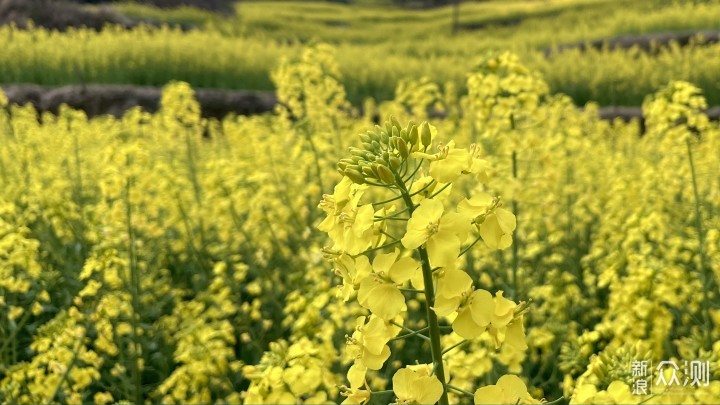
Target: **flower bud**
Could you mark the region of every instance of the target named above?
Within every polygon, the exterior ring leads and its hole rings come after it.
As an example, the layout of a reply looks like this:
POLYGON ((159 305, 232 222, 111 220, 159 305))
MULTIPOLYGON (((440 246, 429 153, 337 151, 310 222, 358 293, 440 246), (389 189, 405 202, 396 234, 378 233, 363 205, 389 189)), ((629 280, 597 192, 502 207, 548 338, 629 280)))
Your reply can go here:
POLYGON ((381 143, 385 144, 389 144, 388 143, 390 139, 390 138, 387 132, 382 132, 380 136, 380 139, 381 143))
POLYGON ((409 150, 406 141, 401 138, 399 138, 397 144, 398 144, 397 148, 399 152, 401 157, 406 158, 409 156, 409 150))
POLYGON ((373 141, 372 143, 372 147, 377 151, 381 150, 381 146, 377 141, 373 141))
POLYGON ((362 174, 368 177, 376 177, 371 167, 369 166, 362 166, 362 174))
POLYGON ((373 145, 371 143, 367 142, 362 142, 363 149, 365 149, 367 151, 372 151, 373 149, 373 145))
POLYGON ((398 129, 395 127, 393 127, 392 130, 392 137, 400 137, 400 133, 398 129))
POLYGON ((400 138, 404 140, 405 142, 409 141, 409 139, 408 134, 406 129, 402 129, 400 132, 400 138))
POLYGON ((364 157, 366 152, 365 150, 354 147, 350 147, 349 150, 351 155, 355 156, 364 157))
POLYGON ((384 125, 385 125, 385 132, 389 135, 393 134, 392 133, 392 130, 393 128, 390 121, 386 121, 384 125))
POLYGON ((360 134, 359 136, 363 144, 372 142, 372 138, 367 134, 360 134))
POLYGON ((413 125, 409 133, 409 143, 413 145, 417 145, 418 143, 418 136, 419 138, 418 130, 417 126, 413 125))
POLYGON ((389 150, 393 150, 397 149, 397 140, 400 138, 396 138, 392 137, 394 138, 390 138, 388 146, 389 145, 389 150))
POLYGON ((402 162, 397 156, 390 156, 390 165, 394 171, 395 169, 396 173, 400 169, 402 162))
POLYGON ((375 168, 379 175, 379 178, 385 182, 386 183, 390 184, 394 184, 395 180, 394 176, 390 170, 385 166, 381 165, 376 165, 375 168))
POLYGON ((345 171, 345 175, 351 180, 355 183, 360 185, 365 184, 365 179, 360 172, 357 171, 352 169, 346 169, 345 171))
POLYGON ((390 117, 391 125, 392 123, 393 128, 397 128, 399 130, 402 128, 401 125, 395 116, 394 115, 390 117))
POLYGON ((422 131, 420 136, 421 140, 423 146, 427 147, 431 147, 432 137, 429 125, 426 121, 422 125, 422 131))

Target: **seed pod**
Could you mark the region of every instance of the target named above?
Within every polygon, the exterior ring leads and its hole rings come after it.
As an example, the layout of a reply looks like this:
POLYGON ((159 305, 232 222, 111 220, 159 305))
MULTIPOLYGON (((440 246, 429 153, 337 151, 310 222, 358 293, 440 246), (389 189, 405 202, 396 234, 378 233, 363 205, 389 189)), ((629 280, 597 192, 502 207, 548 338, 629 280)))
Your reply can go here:
POLYGON ((422 125, 422 130, 420 138, 421 138, 422 145, 426 147, 431 147, 432 137, 429 125, 426 121, 422 125))
POLYGON ((401 157, 406 158, 409 156, 409 150, 406 141, 401 138, 400 138, 397 143, 398 143, 398 147, 397 148, 399 152, 401 157))
POLYGON ((388 184, 394 184, 395 180, 393 175, 391 171, 385 166, 381 165, 376 165, 375 168, 377 171, 381 180, 388 184))
POLYGON ((360 185, 365 184, 365 179, 361 173, 355 170, 351 169, 347 169, 346 171, 345 169, 345 175, 351 180, 355 183, 360 185))

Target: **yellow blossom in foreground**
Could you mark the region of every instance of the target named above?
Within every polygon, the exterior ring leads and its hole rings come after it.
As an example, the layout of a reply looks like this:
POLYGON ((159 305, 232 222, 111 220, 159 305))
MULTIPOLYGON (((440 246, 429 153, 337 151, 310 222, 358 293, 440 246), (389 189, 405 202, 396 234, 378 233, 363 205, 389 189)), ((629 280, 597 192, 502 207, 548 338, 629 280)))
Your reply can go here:
POLYGON ((340 288, 339 294, 346 303, 354 291, 358 290, 360 288, 360 284, 371 272, 371 265, 367 256, 360 256, 354 259, 347 255, 343 254, 338 259, 336 263, 336 273, 343 277, 343 284, 340 288))
POLYGON ((360 283, 358 294, 358 300, 361 305, 369 310, 376 316, 388 321, 396 317, 399 313, 407 310, 404 297, 397 286, 401 285, 411 279, 419 269, 419 263, 411 257, 405 257, 396 261, 399 254, 399 249, 392 253, 377 255, 373 262, 373 273, 369 276, 364 278, 360 283))
POLYGON ((474 395, 474 405, 489 404, 538 404, 540 402, 531 397, 524 382, 517 375, 505 375, 499 378, 496 385, 491 385, 479 388, 474 395))
POLYGON ((356 324, 357 324, 356 330, 348 340, 348 350, 349 354, 365 367, 372 370, 379 370, 390 355, 390 349, 387 344, 389 340, 397 334, 399 330, 397 327, 387 324, 381 319, 372 315, 366 324, 366 318, 361 316, 357 318, 356 324))
POLYGON ((516 219, 513 213, 499 206, 499 201, 487 193, 479 193, 471 198, 461 201, 458 207, 458 212, 473 218, 478 227, 480 235, 487 246, 493 249, 504 249, 508 247, 512 244, 512 234, 516 227, 516 219))
POLYGON ((425 375, 408 368, 404 368, 397 371, 392 379, 393 385, 393 390, 397 397, 396 404, 434 404, 439 400, 443 392, 443 387, 440 381, 434 376, 425 375))
POLYGON ((402 237, 402 245, 409 249, 414 249, 422 245, 426 244, 431 267, 444 267, 453 265, 460 251, 460 248, 467 238, 470 228, 470 223, 465 216, 455 213, 447 213, 443 215, 444 209, 442 202, 431 199, 424 199, 417 207, 408 221, 406 234, 402 237))
POLYGON ((347 398, 341 403, 344 405, 354 404, 359 405, 363 404, 370 399, 370 392, 365 389, 366 383, 365 376, 368 369, 361 364, 355 363, 350 368, 347 374, 348 381, 350 382, 350 388, 344 387, 345 391, 341 394, 347 398))

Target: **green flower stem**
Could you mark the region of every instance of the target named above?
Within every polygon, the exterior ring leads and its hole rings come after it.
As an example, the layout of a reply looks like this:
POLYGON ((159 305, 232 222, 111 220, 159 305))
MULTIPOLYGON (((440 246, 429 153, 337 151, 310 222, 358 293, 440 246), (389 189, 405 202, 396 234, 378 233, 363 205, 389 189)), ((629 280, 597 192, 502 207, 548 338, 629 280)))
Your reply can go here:
POLYGON ((433 198, 449 187, 453 183, 447 183, 441 188, 437 191, 435 192, 430 196, 427 198, 433 198))
POLYGON ((54 402, 56 398, 60 392, 63 384, 66 382, 69 375, 76 363, 80 350, 83 345, 83 341, 85 338, 85 333, 83 333, 76 345, 73 351, 73 356, 70 362, 66 367, 66 369, 63 375, 55 389, 52 395, 47 402, 50 403, 54 402))
MULTIPOLYGON (((516 299, 519 295, 518 277, 517 276, 519 265, 518 241, 516 237, 512 244, 512 278, 513 298, 516 299)), ((516 181, 518 177, 517 168, 517 155, 516 151, 512 151, 512 171, 513 177, 516 181)), ((518 231, 517 227, 518 207, 516 199, 513 197, 511 204, 513 213, 516 218, 516 225, 515 234, 517 235, 518 231)))
POLYGON ((377 218, 382 219, 393 218, 398 216, 408 211, 407 208, 396 212, 394 212, 386 216, 379 217, 377 216, 374 218, 379 219, 377 218))
POLYGON ((464 395, 474 398, 474 394, 468 391, 462 389, 453 385, 449 384, 445 384, 446 387, 464 395))
POLYGON ((369 249, 359 254, 351 256, 351 257, 355 258, 362 255, 389 247, 393 246, 401 242, 402 241, 398 239, 398 240, 393 241, 377 247, 369 249))
POLYGON ((138 320, 140 312, 140 306, 141 284, 137 260, 137 255, 135 243, 135 233, 132 224, 132 218, 133 214, 130 196, 132 184, 132 180, 129 176, 126 180, 125 198, 126 208, 125 216, 127 233, 129 245, 128 250, 130 273, 132 287, 130 291, 131 295, 132 315, 131 324, 133 331, 132 335, 134 358, 131 367, 131 373, 133 377, 134 385, 134 399, 136 404, 141 404, 144 402, 142 393, 141 378, 141 369, 140 365, 141 357, 141 344, 138 332, 138 320))
POLYGON ((373 391, 372 390, 371 395, 381 395, 390 394, 394 392, 393 390, 384 390, 380 391, 373 391))
MULTIPOLYGON (((383 201, 372 203, 373 206, 380 206, 403 198, 401 194, 397 196, 383 201)), ((434 179, 421 189, 410 194, 411 197, 421 193, 436 183, 435 182, 434 179)), ((399 212, 404 212, 405 210, 401 211, 399 212)))
MULTIPOLYGON (((425 339, 429 339, 427 336, 419 334, 420 332, 409 328, 394 321, 390 321, 390 323, 406 331, 410 334, 416 334, 420 337, 425 339)), ((428 327, 426 327, 422 329, 419 331, 423 331, 428 329, 428 327)))
MULTIPOLYGON (((557 404, 566 398, 563 396, 562 396, 557 399, 553 401, 549 402, 546 402, 545 405, 552 405, 557 404)), ((651 398, 649 398, 644 401, 643 401, 639 403, 643 403, 646 401, 650 399, 651 398)))
POLYGON ((423 339, 428 340, 430 339, 426 336, 421 334, 424 332, 428 330, 430 328, 426 327, 421 329, 404 334, 396 337, 389 340, 389 342, 391 342, 407 338, 413 336, 417 336, 423 339))
POLYGON ((403 221, 407 221, 410 219, 408 218, 402 217, 404 218, 391 217, 393 216, 379 217, 375 216, 374 218, 374 222, 376 222, 384 220, 403 221))
POLYGON ((394 236, 383 230, 381 230, 380 233, 392 239, 392 241, 400 241, 400 239, 399 239, 394 236))
POLYGON ((695 222, 696 229, 698 233, 699 251, 698 251, 700 266, 700 274, 702 279, 703 289, 702 314, 705 327, 705 349, 711 349, 712 343, 712 325, 710 315, 710 302, 709 291, 713 282, 712 274, 709 274, 709 268, 706 264, 705 246, 704 239, 704 232, 702 224, 702 216, 700 208, 700 198, 697 184, 695 168, 690 139, 687 139, 686 142, 689 162, 691 170, 693 191, 694 192, 696 221, 695 222))
POLYGON ((463 339, 463 340, 447 348, 442 351, 442 354, 445 354, 460 346, 461 346, 469 342, 469 340, 465 339, 463 339))
MULTIPOLYGON (((438 403, 441 405, 448 405, 449 403, 445 379, 444 367, 442 357, 442 350, 440 340, 440 332, 438 318, 432 307, 435 301, 432 268, 431 270, 427 251, 423 246, 416 249, 420 255, 426 300, 426 309, 432 358, 437 377, 444 387, 442 395, 438 403)), ((408 191, 399 175, 395 174, 397 183, 410 214, 411 218, 414 211, 415 206, 408 191)))
MULTIPOLYGON (((305 118, 297 122, 298 129, 302 131, 302 133, 307 141, 314 159, 314 163, 316 174, 316 179, 320 186, 320 190, 325 190, 323 183, 322 170, 320 163, 321 161, 321 157, 313 140, 313 131, 307 118, 305 118)), ((322 196, 322 193, 320 193, 319 200, 322 196)))
POLYGON ((458 256, 459 257, 463 256, 466 253, 478 242, 481 240, 481 236, 478 236, 474 241, 460 252, 458 256))
POLYGON ((403 292, 416 293, 425 293, 423 292, 425 291, 412 288, 398 288, 399 290, 403 292))

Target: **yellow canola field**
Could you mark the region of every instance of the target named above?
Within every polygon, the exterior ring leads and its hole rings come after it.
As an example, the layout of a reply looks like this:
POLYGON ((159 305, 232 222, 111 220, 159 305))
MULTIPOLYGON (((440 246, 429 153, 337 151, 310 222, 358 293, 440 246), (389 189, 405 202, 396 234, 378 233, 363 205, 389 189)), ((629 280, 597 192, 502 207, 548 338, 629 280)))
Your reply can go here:
POLYGON ((58 115, 38 114, 30 107, 11 106, 0 96, 0 398, 1 403, 391 403, 531 403, 563 397, 573 403, 710 403, 720 401, 720 129, 702 113, 706 101, 690 83, 674 82, 644 102, 645 133, 637 123, 601 122, 593 105, 579 111, 566 96, 550 94, 546 82, 507 52, 488 58, 467 77, 467 97, 427 80, 400 82, 394 101, 367 105, 361 115, 348 104, 331 47, 319 45, 305 49, 299 59, 284 61, 272 74, 282 105, 274 115, 204 120, 189 85, 175 82, 165 88, 160 111, 152 115, 134 108, 121 118, 103 117, 88 120, 83 113, 65 108, 58 115), (655 370, 662 360, 681 366, 676 378, 700 380, 673 387, 670 369, 655 370), (653 394, 638 394, 638 380, 652 376, 653 394), (706 374, 682 368, 684 363, 708 365, 706 374))

